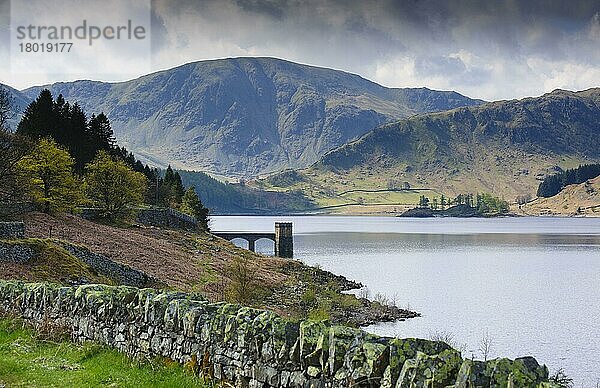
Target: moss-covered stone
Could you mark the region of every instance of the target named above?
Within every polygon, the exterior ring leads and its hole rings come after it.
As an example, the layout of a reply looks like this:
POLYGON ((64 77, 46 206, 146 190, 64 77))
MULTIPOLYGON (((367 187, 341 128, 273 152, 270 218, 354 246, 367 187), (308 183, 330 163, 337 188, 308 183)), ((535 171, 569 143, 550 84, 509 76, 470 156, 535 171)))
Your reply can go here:
POLYGON ((329 354, 328 353, 329 330, 330 326, 328 322, 324 321, 304 321, 300 323, 300 354, 302 365, 311 366, 320 368, 321 372, 325 372, 325 367, 329 354))
POLYGON ((529 357, 513 360, 499 359, 486 362, 461 359, 460 354, 445 343, 418 339, 402 339, 381 337, 353 328, 332 325, 322 321, 289 322, 272 312, 224 303, 210 303, 186 293, 104 285, 89 285, 70 287, 46 283, 0 282, 0 300, 2 308, 34 321, 50 319, 68 326, 76 339, 98 341, 135 356, 147 357, 162 356, 183 363, 197 359, 197 370, 204 375, 236 382, 241 386, 282 387, 286 386, 343 387, 351 386, 370 387, 522 387, 555 388, 547 381, 548 369, 529 357))
POLYGON ((454 384, 456 380, 456 376, 462 364, 462 359, 459 353, 455 350, 451 349, 447 349, 436 355, 428 355, 419 351, 415 358, 406 360, 402 369, 396 385, 397 388, 406 387, 446 387, 454 384))

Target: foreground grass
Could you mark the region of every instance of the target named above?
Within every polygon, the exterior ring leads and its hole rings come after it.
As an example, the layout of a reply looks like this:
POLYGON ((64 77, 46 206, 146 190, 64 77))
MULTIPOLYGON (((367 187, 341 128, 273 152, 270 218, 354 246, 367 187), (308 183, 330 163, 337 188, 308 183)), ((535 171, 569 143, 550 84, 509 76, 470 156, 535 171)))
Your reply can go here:
POLYGON ((2 319, 0 323, 0 387, 144 387, 208 387, 210 386, 172 360, 156 359, 141 362, 132 360, 117 351, 93 344, 76 344, 67 340, 47 339, 41 337, 32 330, 24 327, 18 320, 2 319))

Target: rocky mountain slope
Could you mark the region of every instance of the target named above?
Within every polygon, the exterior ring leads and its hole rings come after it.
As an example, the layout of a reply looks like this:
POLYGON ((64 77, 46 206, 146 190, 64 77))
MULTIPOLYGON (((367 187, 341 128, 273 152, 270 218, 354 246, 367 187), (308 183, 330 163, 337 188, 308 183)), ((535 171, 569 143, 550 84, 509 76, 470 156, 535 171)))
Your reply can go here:
POLYGON ((328 153, 317 163, 297 176, 292 182, 286 182, 285 190, 302 189, 310 198, 311 194, 307 188, 336 196, 341 192, 356 189, 383 189, 400 186, 405 180, 413 187, 429 188, 453 195, 463 192, 487 191, 511 200, 522 194, 534 195, 541 179, 548 174, 563 168, 575 167, 581 163, 600 161, 600 88, 577 92, 558 90, 540 97, 487 103, 479 106, 459 108, 445 112, 420 115, 376 128, 358 140, 340 147, 328 153))
MULTIPOLYGON (((111 120, 118 141, 146 161, 162 166, 169 163, 179 168, 200 170, 231 176, 249 176, 291 168, 307 167, 328 151, 362 135, 378 125, 423 112, 441 111, 463 106, 476 105, 482 103, 454 92, 443 92, 426 89, 390 89, 355 75, 335 70, 298 64, 273 58, 234 58, 191 63, 126 82, 112 83, 80 81, 47 85, 54 95, 62 93, 68 101, 78 101, 87 112, 105 112, 111 120)), ((35 98, 42 87, 34 87, 23 91, 30 98, 35 98)))

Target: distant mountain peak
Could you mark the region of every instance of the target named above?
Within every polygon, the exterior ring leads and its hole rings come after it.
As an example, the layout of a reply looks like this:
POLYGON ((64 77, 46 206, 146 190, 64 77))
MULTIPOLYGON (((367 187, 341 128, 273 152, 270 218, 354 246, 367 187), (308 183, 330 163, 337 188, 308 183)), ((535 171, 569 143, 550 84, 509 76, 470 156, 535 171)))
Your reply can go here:
MULTIPOLYGON (((453 92, 434 91, 426 88, 387 88, 354 74, 322 67, 300 64, 277 58, 263 57, 238 57, 186 63, 174 68, 152 73, 130 81, 113 83, 90 81, 64 82, 46 86, 56 95, 62 93, 67 100, 79 102, 88 113, 105 112, 111 120, 118 141, 142 158, 160 165, 171 164, 179 168, 196 169, 229 176, 252 176, 290 168, 307 167, 332 148, 359 137, 378 125, 424 112, 441 111, 457 107, 483 103, 453 92)), ((42 86, 27 89, 23 92, 32 99, 41 91, 42 86)))

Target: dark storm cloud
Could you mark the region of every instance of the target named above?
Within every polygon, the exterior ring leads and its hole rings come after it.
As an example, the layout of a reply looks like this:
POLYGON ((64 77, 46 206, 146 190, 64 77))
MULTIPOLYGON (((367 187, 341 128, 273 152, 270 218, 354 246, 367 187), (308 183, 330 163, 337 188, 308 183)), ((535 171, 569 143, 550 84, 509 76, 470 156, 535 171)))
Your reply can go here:
POLYGON ((598 1, 522 1, 512 0, 496 1, 470 0, 436 1, 413 0, 401 1, 385 0, 373 1, 333 0, 286 1, 252 0, 153 0, 152 34, 153 68, 163 69, 191 61, 236 56, 273 56, 300 62, 350 71, 389 86, 453 89, 471 96, 489 99, 518 97, 539 94, 558 88, 581 89, 597 85, 600 77, 600 8, 598 1))
POLYGON ((397 1, 292 1, 284 2, 257 0, 253 1, 180 1, 175 8, 171 2, 156 0, 154 9, 164 22, 164 28, 155 34, 167 34, 156 47, 158 64, 170 65, 168 58, 181 59, 181 53, 173 53, 172 46, 182 48, 182 39, 197 55, 195 59, 244 55, 278 56, 296 61, 352 71, 390 86, 424 86, 457 90, 475 96, 489 99, 537 94, 559 87, 578 89, 598 85, 600 55, 600 8, 595 1, 428 1, 419 0, 397 1))

